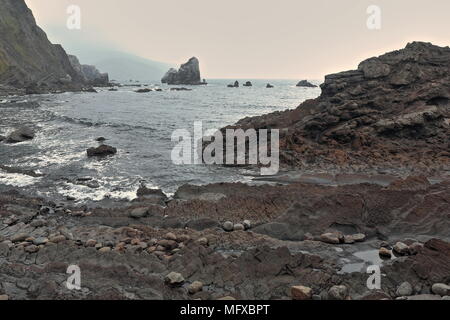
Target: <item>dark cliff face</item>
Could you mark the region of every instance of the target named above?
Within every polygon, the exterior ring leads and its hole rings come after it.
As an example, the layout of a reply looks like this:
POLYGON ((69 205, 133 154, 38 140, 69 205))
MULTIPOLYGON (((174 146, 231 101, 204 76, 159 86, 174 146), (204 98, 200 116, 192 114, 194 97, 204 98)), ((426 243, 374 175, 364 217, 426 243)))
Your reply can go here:
POLYGON ((319 98, 307 101, 294 110, 241 120, 237 127, 276 128, 281 129, 280 136, 281 160, 285 163, 300 167, 323 168, 336 167, 363 168, 380 166, 385 167, 403 167, 412 166, 426 170, 433 168, 448 167, 450 163, 450 48, 443 48, 427 43, 415 42, 409 44, 403 49, 363 61, 356 70, 326 76, 325 81, 321 86, 323 92, 319 98))
POLYGON ((161 80, 162 83, 166 83, 170 85, 197 85, 202 84, 199 65, 199 61, 196 57, 192 57, 189 61, 184 64, 182 64, 178 70, 171 68, 161 80))
POLYGON ((72 66, 78 74, 80 74, 84 82, 89 85, 96 86, 109 86, 109 75, 106 73, 101 73, 95 66, 89 65, 81 65, 77 57, 73 55, 69 55, 69 60, 72 66))
POLYGON ((0 0, 0 84, 11 86, 18 88, 30 87, 50 90, 67 87, 75 87, 79 85, 83 82, 81 77, 73 68, 64 49, 59 45, 55 45, 50 42, 44 32, 37 25, 32 13, 23 0, 0 0))

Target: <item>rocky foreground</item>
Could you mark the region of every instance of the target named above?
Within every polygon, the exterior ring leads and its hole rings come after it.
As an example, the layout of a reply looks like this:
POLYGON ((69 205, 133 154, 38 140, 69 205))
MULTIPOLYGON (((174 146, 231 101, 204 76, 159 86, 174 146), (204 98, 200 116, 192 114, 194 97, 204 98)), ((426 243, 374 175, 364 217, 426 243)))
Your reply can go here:
POLYGON ((333 187, 314 184, 296 183, 280 186, 250 186, 242 184, 216 184, 202 187, 182 186, 171 200, 160 191, 140 187, 137 199, 131 202, 103 203, 97 207, 53 203, 39 199, 31 199, 14 192, 0 195, 0 298, 5 299, 337 299, 450 299, 450 244, 448 234, 450 227, 450 179, 433 184, 423 177, 412 177, 405 179, 396 179, 386 186, 374 184, 352 184, 333 187), (65 284, 68 265, 79 265, 82 277, 81 290, 68 290, 65 284), (368 290, 366 267, 373 264, 381 265, 381 290, 368 290))

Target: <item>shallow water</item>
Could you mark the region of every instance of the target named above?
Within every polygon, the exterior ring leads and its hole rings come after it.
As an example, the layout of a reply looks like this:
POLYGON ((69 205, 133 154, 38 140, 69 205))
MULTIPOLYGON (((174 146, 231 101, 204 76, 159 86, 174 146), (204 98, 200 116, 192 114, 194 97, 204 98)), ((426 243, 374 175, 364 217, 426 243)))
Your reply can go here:
POLYGON ((99 88, 99 93, 68 93, 53 95, 29 96, 27 100, 35 100, 42 104, 40 108, 15 107, 9 108, 0 107, 0 135, 6 135, 17 125, 27 125, 36 129, 37 133, 35 140, 14 145, 0 144, 0 162, 4 165, 40 172, 44 177, 34 178, 19 174, 9 174, 0 170, 0 190, 15 187, 27 192, 57 199, 69 196, 79 199, 101 200, 106 196, 113 198, 133 198, 141 181, 146 182, 149 187, 157 187, 170 194, 185 183, 202 184, 217 182, 248 181, 252 178, 247 169, 216 166, 190 165, 177 166, 169 159, 174 144, 171 140, 171 133, 177 129, 186 129, 192 132, 194 121, 202 121, 204 129, 218 128, 235 123, 239 119, 297 107, 304 100, 317 97, 320 93, 320 88, 295 88, 296 81, 276 80, 252 80, 254 87, 227 88, 228 80, 210 80, 208 86, 194 86, 192 91, 170 91, 165 86, 163 92, 135 93, 135 87, 123 87, 114 92, 99 88), (118 149, 118 155, 102 160, 86 158, 86 149, 99 144, 94 140, 99 137, 106 137, 106 143, 118 149), (70 182, 80 177, 91 177, 99 183, 96 189, 70 182), (268 81, 276 87, 270 89, 264 88, 268 81))

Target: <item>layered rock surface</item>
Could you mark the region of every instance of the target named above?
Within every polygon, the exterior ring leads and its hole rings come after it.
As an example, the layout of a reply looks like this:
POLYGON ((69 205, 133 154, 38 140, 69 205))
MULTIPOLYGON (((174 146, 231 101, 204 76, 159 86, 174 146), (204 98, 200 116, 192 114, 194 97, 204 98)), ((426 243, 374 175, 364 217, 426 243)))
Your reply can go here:
POLYGON ((69 59, 72 66, 82 77, 85 83, 94 86, 107 86, 109 83, 109 77, 107 73, 101 73, 95 66, 89 65, 81 65, 77 57, 73 55, 68 55, 69 59))
POLYGON ((363 61, 356 70, 325 76, 325 82, 321 85, 322 93, 317 99, 306 101, 296 109, 242 120, 232 127, 247 128, 281 129, 280 153, 281 161, 285 164, 303 168, 325 168, 354 169, 376 167, 412 167, 424 171, 448 168, 450 163, 450 48, 435 46, 429 43, 415 42, 409 44, 403 49, 363 61))

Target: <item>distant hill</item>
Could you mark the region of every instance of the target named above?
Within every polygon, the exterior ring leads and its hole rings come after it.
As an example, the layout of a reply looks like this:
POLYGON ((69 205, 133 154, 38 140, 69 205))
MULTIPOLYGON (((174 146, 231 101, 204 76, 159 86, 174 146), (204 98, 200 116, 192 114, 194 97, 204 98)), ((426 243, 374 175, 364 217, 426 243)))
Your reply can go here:
POLYGON ((131 80, 160 82, 160 80, 167 71, 173 66, 171 65, 143 58, 127 53, 116 51, 109 51, 98 56, 98 60, 90 61, 87 62, 94 65, 104 72, 108 72, 110 79, 121 81, 126 81, 131 80))

